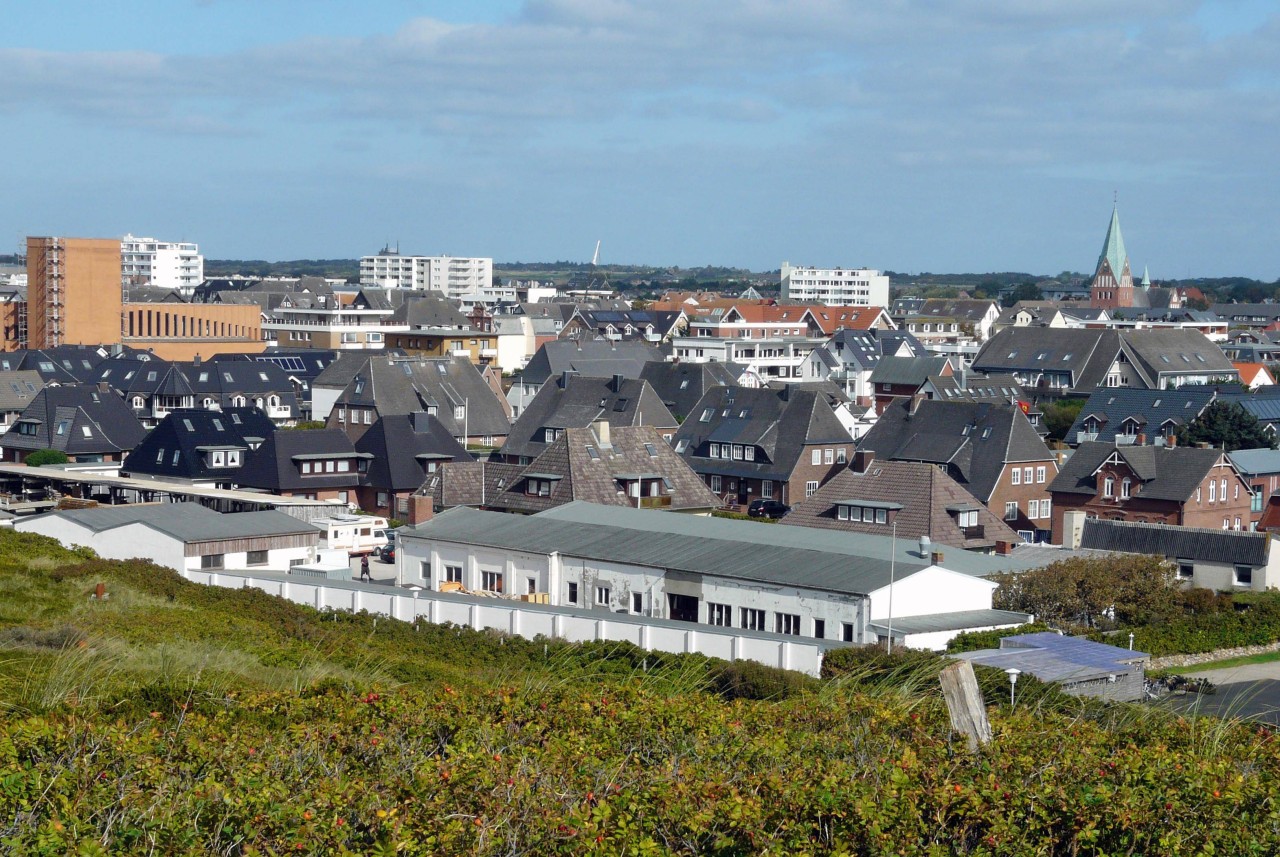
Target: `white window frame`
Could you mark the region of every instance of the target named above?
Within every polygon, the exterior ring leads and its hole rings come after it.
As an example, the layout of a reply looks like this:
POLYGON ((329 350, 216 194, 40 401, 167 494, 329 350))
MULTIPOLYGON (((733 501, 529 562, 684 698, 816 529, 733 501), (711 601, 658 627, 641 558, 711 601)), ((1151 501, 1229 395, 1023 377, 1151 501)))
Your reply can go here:
POLYGON ((1021 470, 1018 466, 1011 469, 1011 485, 1021 485, 1021 470))

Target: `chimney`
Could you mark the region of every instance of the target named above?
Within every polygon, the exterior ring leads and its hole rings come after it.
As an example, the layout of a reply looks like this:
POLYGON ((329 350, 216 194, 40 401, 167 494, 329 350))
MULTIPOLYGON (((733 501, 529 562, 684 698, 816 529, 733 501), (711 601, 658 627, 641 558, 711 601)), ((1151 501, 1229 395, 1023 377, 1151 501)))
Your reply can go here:
POLYGON ((432 519, 434 512, 434 502, 432 497, 415 494, 409 497, 409 504, 408 521, 409 525, 416 525, 432 519))
POLYGON ((1013 550, 1013 546, 1010 541, 996 541, 995 551, 997 555, 1004 556, 1010 555, 1013 550))
POLYGON ((1176 433, 1172 433, 1166 437, 1166 447, 1171 449, 1177 447, 1177 437, 1176 433))
POLYGON ((791 395, 791 384, 787 383, 784 383, 779 394, 780 401, 786 402, 790 401, 791 395))
POLYGON ((1080 510, 1070 510, 1063 513, 1063 547, 1070 549, 1079 549, 1082 541, 1083 529, 1087 516, 1085 512, 1080 510))
POLYGON ((1145 433, 1139 432, 1136 436, 1135 445, 1140 446, 1146 445, 1147 437, 1145 433))
POLYGON ((560 385, 561 389, 567 389, 572 372, 568 370, 564 370, 561 374, 560 385))
POLYGON ((193 366, 200 366, 202 362, 201 357, 199 353, 194 355, 193 362, 193 366))
POLYGON ((110 386, 108 382, 104 381, 99 381, 97 385, 98 391, 102 393, 106 393, 110 391, 110 386))
POLYGON ((875 459, 875 451, 868 449, 859 449, 854 451, 853 464, 853 471, 859 473, 866 473, 875 459))
POLYGON ((623 375, 614 373, 612 376, 612 381, 610 387, 614 393, 620 393, 625 379, 623 375))
POLYGON ((603 449, 611 448, 610 424, 607 420, 601 419, 592 423, 591 427, 600 447, 603 449))
POLYGON ((932 551, 931 560, 934 565, 940 565, 944 560, 944 553, 939 550, 932 551))
POLYGON ((908 407, 908 415, 915 415, 917 412, 921 402, 925 400, 925 395, 921 393, 911 395, 908 407))
POLYGON ((1199 449, 1207 449, 1211 448, 1210 443, 1204 441, 1195 443, 1195 447, 1199 449))
POLYGON ((410 413, 409 416, 411 428, 414 433, 423 433, 427 431, 428 423, 428 414, 424 411, 418 410, 410 413))

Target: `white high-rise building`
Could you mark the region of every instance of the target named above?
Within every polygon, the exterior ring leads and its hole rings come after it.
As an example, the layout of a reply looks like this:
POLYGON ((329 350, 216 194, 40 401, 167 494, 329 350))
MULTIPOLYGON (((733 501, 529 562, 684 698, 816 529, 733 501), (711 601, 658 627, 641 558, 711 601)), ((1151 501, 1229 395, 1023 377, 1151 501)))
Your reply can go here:
POLYGON ((870 306, 887 307, 889 299, 889 277, 874 269, 794 267, 784 261, 781 267, 781 296, 782 300, 814 301, 833 306, 870 306))
POLYGON ((408 256, 385 249, 377 255, 361 257, 360 266, 360 285, 435 291, 454 298, 488 289, 492 284, 492 258, 471 258, 444 256, 408 256))
POLYGON ((153 238, 127 235, 121 241, 121 266, 122 282, 123 286, 144 285, 176 289, 189 294, 204 281, 204 260, 196 243, 161 242, 153 238))

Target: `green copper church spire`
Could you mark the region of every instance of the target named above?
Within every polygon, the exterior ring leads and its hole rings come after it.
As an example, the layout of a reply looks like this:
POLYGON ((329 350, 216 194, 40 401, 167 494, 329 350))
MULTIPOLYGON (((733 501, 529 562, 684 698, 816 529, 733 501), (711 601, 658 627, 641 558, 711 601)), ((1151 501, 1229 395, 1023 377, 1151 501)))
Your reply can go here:
POLYGON ((1111 220, 1104 243, 1103 249, 1098 261, 1098 267, 1100 271, 1103 260, 1108 261, 1112 273, 1118 282, 1123 276, 1125 265, 1128 259, 1121 233, 1118 217, 1118 209, 1114 206, 1111 220))

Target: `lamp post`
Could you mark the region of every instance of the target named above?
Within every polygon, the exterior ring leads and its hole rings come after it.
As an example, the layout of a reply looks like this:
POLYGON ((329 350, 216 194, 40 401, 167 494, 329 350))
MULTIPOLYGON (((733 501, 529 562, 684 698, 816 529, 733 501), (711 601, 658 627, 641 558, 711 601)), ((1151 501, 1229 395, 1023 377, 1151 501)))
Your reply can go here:
POLYGON ((1005 670, 1009 677, 1011 692, 1011 708, 1013 708, 1015 704, 1015 696, 1016 684, 1021 671, 1016 668, 1009 668, 1005 670))
POLYGON ((1132 631, 1128 634, 1129 650, 1132 651, 1134 647, 1134 643, 1135 635, 1132 631))
POLYGON ((893 641, 892 633, 893 603, 896 551, 896 517, 892 525, 891 548, 890 580, 889 585, 888 618, 887 625, 888 631, 886 645, 886 654, 891 656, 893 641))

